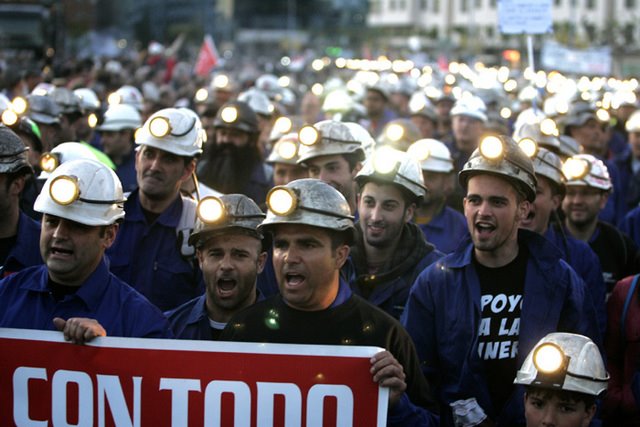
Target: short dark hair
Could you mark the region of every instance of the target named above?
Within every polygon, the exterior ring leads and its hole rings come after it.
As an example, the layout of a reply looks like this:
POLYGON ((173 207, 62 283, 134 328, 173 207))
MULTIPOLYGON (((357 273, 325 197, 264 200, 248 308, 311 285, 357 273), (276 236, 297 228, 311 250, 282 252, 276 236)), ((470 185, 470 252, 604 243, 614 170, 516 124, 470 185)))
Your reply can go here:
POLYGON ((360 154, 356 153, 343 153, 342 155, 343 157, 347 162, 349 166, 350 171, 352 171, 356 168, 357 164, 361 162, 364 159, 362 159, 360 154))

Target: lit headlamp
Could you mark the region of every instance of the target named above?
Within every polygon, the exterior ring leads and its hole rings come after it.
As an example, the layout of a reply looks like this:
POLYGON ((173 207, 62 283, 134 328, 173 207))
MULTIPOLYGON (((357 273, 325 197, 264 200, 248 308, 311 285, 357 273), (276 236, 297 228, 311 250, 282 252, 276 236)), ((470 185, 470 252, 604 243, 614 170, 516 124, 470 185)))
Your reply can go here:
POLYGON ((272 188, 267 195, 266 202, 269 209, 270 210, 277 215, 282 216, 288 216, 294 212, 298 206, 299 202, 299 199, 296 193, 292 189, 281 186, 277 186, 272 188))
POLYGON ((204 198, 199 201, 196 212, 198 217, 203 223, 208 224, 214 223, 218 222, 226 216, 226 209, 222 200, 217 197, 208 196, 204 198))
POLYGON ((388 126, 385 131, 385 137, 392 142, 396 142, 401 141, 405 134, 405 130, 404 127, 396 123, 393 123, 388 126))
POLYGON ((298 133, 298 138, 301 144, 308 146, 314 145, 320 141, 321 137, 320 133, 313 125, 307 125, 302 127, 298 133))
POLYGON ((154 117, 149 123, 149 130, 152 136, 157 138, 161 138, 171 133, 172 128, 168 119, 164 117, 154 117))
POLYGON ((275 120, 273 127, 275 131, 281 134, 285 134, 290 132, 293 126, 293 124, 290 118, 283 116, 282 116, 275 120))
POLYGON ((195 125, 196 123, 196 118, 192 118, 192 122, 190 126, 188 126, 184 132, 180 133, 175 133, 173 128, 168 118, 161 116, 157 116, 150 120, 148 127, 150 133, 153 137, 158 138, 163 138, 169 135, 176 137, 182 137, 188 134, 195 125))
POLYGON ((344 215, 328 210, 330 207, 326 210, 305 206, 300 203, 300 198, 298 190, 283 186, 274 186, 268 193, 266 199, 267 206, 270 211, 279 216, 289 216, 298 210, 303 210, 323 215, 330 216, 342 219, 347 219, 354 220, 353 216, 344 215))
POLYGON ((114 204, 121 204, 125 202, 125 200, 95 200, 82 198, 81 195, 79 183, 77 177, 66 175, 60 175, 52 180, 49 186, 49 194, 52 200, 59 205, 66 206, 78 201, 93 204, 109 205, 114 204))
POLYGON ((117 105, 121 103, 122 102, 122 98, 118 93, 114 92, 110 94, 109 94, 107 98, 107 101, 110 106, 117 105))
POLYGON ((417 160, 420 162, 424 161, 431 157, 431 153, 427 143, 423 141, 416 141, 408 147, 407 152, 408 156, 417 160))
POLYGON ((239 114, 237 108, 232 106, 227 106, 222 110, 220 114, 220 118, 226 123, 234 123, 238 118, 239 114))
POLYGON ((41 170, 49 173, 53 172, 59 165, 60 163, 59 159, 56 154, 48 152, 42 154, 39 161, 39 165, 41 170))
POLYGON ((77 177, 62 175, 53 179, 49 188, 49 193, 53 201, 64 206, 68 205, 79 199, 80 193, 77 177))
POLYGON ((227 75, 221 74, 216 76, 215 75, 213 82, 213 86, 218 89, 222 89, 227 88, 228 85, 229 87, 229 79, 227 75))
POLYGON ((10 108, 2 112, 1 119, 3 124, 7 126, 12 126, 16 124, 19 118, 18 114, 15 112, 10 108))
POLYGON ((568 368, 570 359, 557 344, 547 342, 539 346, 534 350, 533 357, 533 363, 537 371, 537 375, 533 384, 543 384, 561 388, 568 373, 568 368))
POLYGON ((17 115, 21 115, 25 113, 26 112, 28 107, 28 103, 26 99, 22 97, 19 96, 14 98, 11 102, 12 109, 17 115))
POLYGON ((87 123, 90 128, 94 128, 96 127, 98 122, 98 118, 96 114, 94 113, 92 113, 88 115, 87 119, 87 123))
POLYGON ((195 98, 194 96, 195 101, 200 103, 204 102, 208 99, 209 93, 208 95, 208 90, 205 88, 201 88, 196 91, 195 98))
POLYGON ((479 151, 482 156, 486 159, 492 161, 498 161, 502 159, 505 154, 505 149, 503 145, 502 140, 496 136, 491 135, 485 137, 480 141, 479 146, 479 151))
POLYGON ((382 146, 373 153, 371 161, 375 172, 382 175, 396 175, 397 172, 400 166, 400 162, 396 154, 395 150, 387 146, 382 146))
POLYGON ((559 135, 559 131, 556 124, 553 120, 549 118, 544 118, 540 123, 540 130, 544 135, 551 136, 557 136, 559 135))
POLYGON ((579 180, 585 178, 589 173, 591 168, 591 164, 587 160, 579 158, 569 157, 564 163, 562 167, 562 171, 567 180, 579 180))
POLYGON ((278 142, 276 149, 278 154, 282 158, 286 160, 290 160, 296 157, 298 150, 298 145, 294 141, 288 140, 282 140, 278 142))
POLYGON ((611 117, 608 111, 602 108, 601 108, 596 111, 596 116, 599 121, 605 123, 609 123, 611 117))
POLYGON ((521 150, 531 159, 535 158, 539 150, 538 143, 534 140, 530 138, 522 138, 518 143, 521 150))

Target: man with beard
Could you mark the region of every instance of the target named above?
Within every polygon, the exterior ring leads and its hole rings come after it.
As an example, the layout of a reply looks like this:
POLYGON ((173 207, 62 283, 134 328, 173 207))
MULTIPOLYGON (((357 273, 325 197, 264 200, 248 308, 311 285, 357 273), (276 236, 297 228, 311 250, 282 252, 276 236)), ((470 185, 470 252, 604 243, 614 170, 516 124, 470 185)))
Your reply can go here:
POLYGON ((536 179, 532 162, 510 137, 487 136, 482 140, 459 175, 460 184, 465 188, 464 211, 470 235, 455 251, 425 269, 413 285, 402 320, 415 343, 424 373, 430 383, 439 385, 437 392, 441 406, 441 421, 443 426, 476 425, 486 418, 500 425, 521 425, 524 414, 522 389, 513 387, 512 378, 535 343, 548 333, 560 330, 581 333, 601 344, 596 316, 590 299, 586 296, 584 282, 561 258, 559 251, 540 235, 518 227, 527 215, 536 193, 536 179))
POLYGON ((455 184, 454 177, 454 165, 449 151, 445 144, 435 139, 422 139, 417 141, 409 147, 408 152, 410 156, 419 160, 422 171, 422 176, 428 191, 423 202, 417 206, 414 220, 421 229, 428 241, 433 244, 440 251, 444 253, 451 253, 466 236, 468 232, 465 218, 461 213, 446 205, 446 199, 453 190, 455 184))
POLYGON ((616 282, 628 276, 638 272, 637 247, 631 238, 612 225, 599 219, 600 212, 607 204, 609 194, 613 188, 607 168, 603 162, 591 155, 585 154, 580 154, 567 159, 563 167, 563 171, 567 179, 566 188, 566 195, 562 203, 562 209, 565 215, 564 225, 566 229, 573 237, 589 244, 600 260, 607 293, 611 292, 616 282))
POLYGON ((166 313, 175 336, 182 339, 216 340, 232 316, 262 298, 256 287, 257 276, 264 268, 267 255, 262 249, 262 234, 256 229, 265 216, 255 202, 243 195, 232 194, 202 199, 198 205, 198 217, 195 230, 188 240, 196 249, 196 254, 206 287, 205 294, 192 300, 173 310, 166 313))
POLYGON ((356 227, 356 239, 351 251, 352 270, 347 268, 343 270, 354 292, 396 318, 402 314, 411 286, 418 275, 429 265, 444 255, 427 242, 418 226, 411 222, 417 205, 426 192, 419 164, 404 153, 388 147, 382 147, 373 153, 355 178, 359 188, 358 210, 360 217, 356 227))
POLYGON ((338 190, 348 201, 352 214, 356 213, 356 185, 354 179, 360 169, 365 156, 360 133, 349 126, 360 126, 356 124, 349 125, 345 123, 332 120, 324 120, 312 125, 305 126, 298 132, 300 144, 298 163, 304 165, 308 168, 310 177, 322 180, 338 190))
POLYGON ((188 237, 195 224, 195 202, 189 198, 180 196, 180 187, 184 181, 190 179, 195 168, 196 158, 201 152, 202 134, 198 119, 184 109, 169 108, 153 113, 137 133, 135 142, 139 147, 136 153, 136 168, 138 188, 130 194, 124 207, 126 215, 115 242, 107 252, 111 260, 111 271, 139 291, 163 311, 172 309, 202 294, 203 290, 200 271, 195 261, 193 247, 188 245, 188 237))
POLYGON ((251 198, 258 204, 262 204, 265 200, 268 191, 272 185, 270 168, 263 163, 257 143, 259 134, 258 121, 256 114, 247 103, 239 101, 232 101, 225 104, 219 109, 214 122, 215 130, 215 141, 208 145, 206 151, 197 168, 197 176, 206 185, 224 194, 243 194, 251 198))

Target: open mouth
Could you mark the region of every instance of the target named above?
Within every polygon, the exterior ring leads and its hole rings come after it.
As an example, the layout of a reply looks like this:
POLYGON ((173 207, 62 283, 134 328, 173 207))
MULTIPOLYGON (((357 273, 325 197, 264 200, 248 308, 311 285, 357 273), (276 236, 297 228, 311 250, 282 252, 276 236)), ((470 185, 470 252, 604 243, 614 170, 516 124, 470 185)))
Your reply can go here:
POLYGON ((51 255, 62 256, 69 256, 73 254, 73 251, 71 250, 59 247, 51 247, 50 252, 51 255))
POLYGON ((475 227, 478 233, 482 236, 491 234, 496 228, 493 224, 482 222, 484 223, 476 223, 475 227))
POLYGON ((299 274, 293 273, 287 273, 285 276, 286 283, 288 287, 297 287, 301 285, 305 280, 305 276, 299 274))
POLYGON ((237 283, 235 279, 226 278, 222 278, 217 281, 217 287, 220 294, 223 295, 231 293, 236 287, 237 283))

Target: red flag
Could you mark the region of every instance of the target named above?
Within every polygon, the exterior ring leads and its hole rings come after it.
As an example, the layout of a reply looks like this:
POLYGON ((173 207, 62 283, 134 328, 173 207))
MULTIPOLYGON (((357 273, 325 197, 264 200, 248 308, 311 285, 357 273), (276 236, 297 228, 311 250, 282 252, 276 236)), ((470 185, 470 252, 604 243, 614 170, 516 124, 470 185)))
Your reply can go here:
POLYGON ((200 76, 204 76, 208 75, 211 70, 217 65, 218 61, 218 53, 214 43, 213 38, 209 35, 205 35, 204 40, 197 58, 194 70, 196 74, 200 76))

